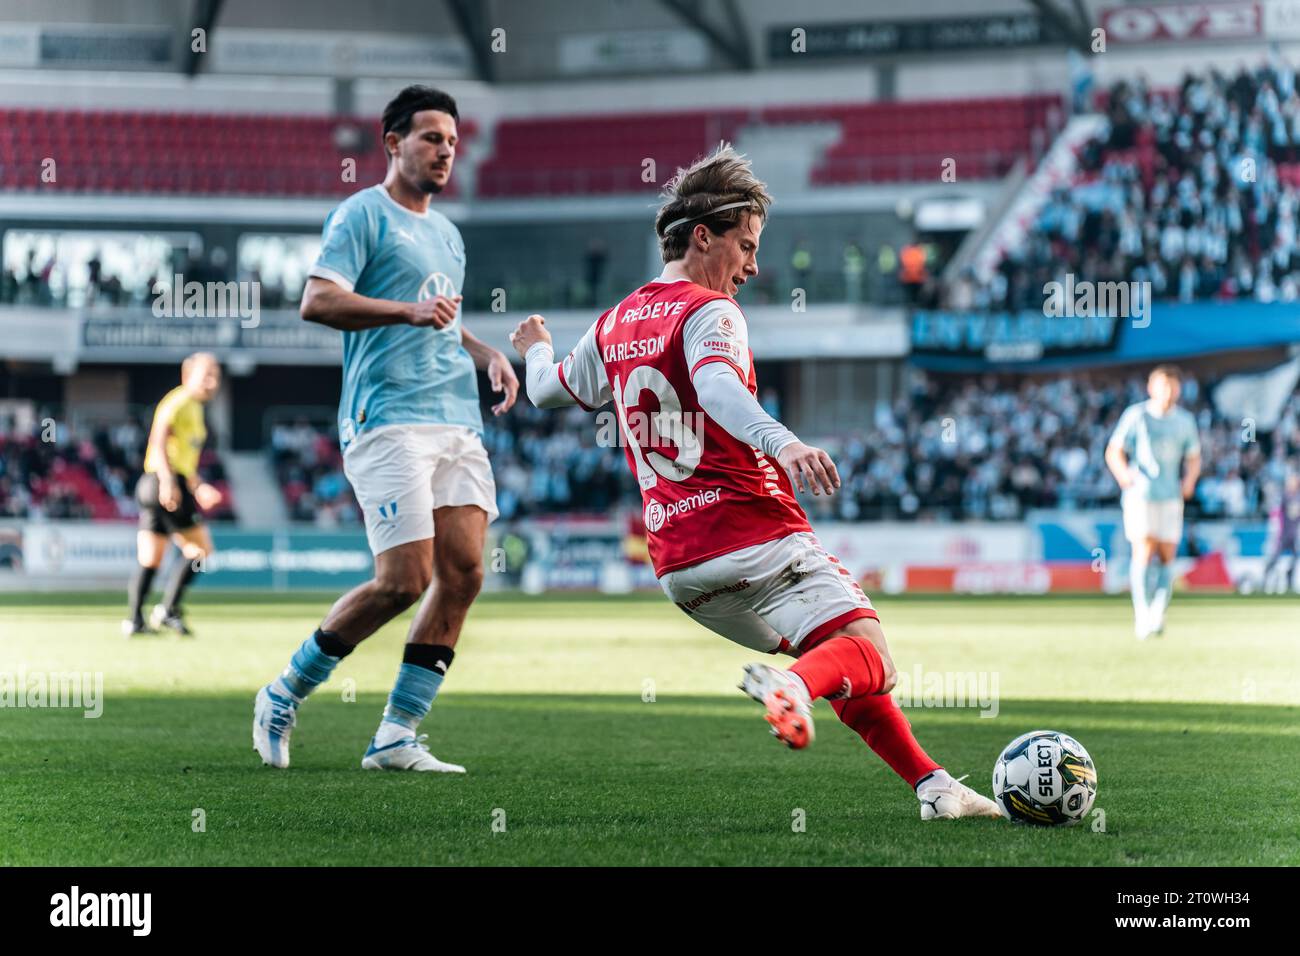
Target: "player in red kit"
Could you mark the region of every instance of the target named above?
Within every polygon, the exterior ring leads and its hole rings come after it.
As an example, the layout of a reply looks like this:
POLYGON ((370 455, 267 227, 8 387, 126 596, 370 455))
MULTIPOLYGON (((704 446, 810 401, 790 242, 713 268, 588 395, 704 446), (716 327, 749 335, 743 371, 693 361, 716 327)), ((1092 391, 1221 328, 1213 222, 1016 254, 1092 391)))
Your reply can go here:
POLYGON ((662 274, 601 315, 563 362, 555 364, 551 339, 541 316, 530 316, 510 337, 527 365, 527 395, 539 409, 578 404, 589 410, 614 402, 630 465, 641 487, 649 555, 664 591, 682 610, 708 628, 748 648, 797 657, 788 671, 757 662, 746 666, 741 688, 765 707, 773 734, 793 748, 804 748, 814 740, 812 701, 821 696, 918 793, 922 820, 999 815, 994 803, 953 778, 921 749, 891 695, 897 676, 875 609, 849 572, 821 547, 794 495, 794 488, 833 495, 841 480, 827 452, 804 444, 761 408, 745 319, 732 296, 757 271, 756 254, 771 198, 744 158, 725 145, 670 181, 655 223, 665 267, 662 274))

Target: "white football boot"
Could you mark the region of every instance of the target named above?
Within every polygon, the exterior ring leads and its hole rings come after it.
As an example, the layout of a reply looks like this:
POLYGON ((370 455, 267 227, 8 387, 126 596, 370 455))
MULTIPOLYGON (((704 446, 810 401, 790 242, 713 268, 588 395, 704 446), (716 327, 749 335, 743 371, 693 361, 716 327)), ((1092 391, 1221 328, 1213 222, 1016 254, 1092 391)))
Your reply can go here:
POLYGON ((965 776, 944 784, 940 783, 922 784, 916 793, 921 804, 920 813, 922 821, 955 819, 961 817, 998 817, 1002 816, 995 802, 961 783, 965 776))
POLYGON ((296 723, 297 703, 278 694, 271 693, 269 685, 260 689, 256 697, 252 734, 254 748, 267 765, 278 768, 288 768, 290 759, 290 736, 296 723))
POLYGON ((1154 630, 1152 626, 1151 620, 1150 609, 1141 613, 1135 611, 1134 626, 1135 635, 1138 641, 1145 641, 1152 635, 1154 630))
POLYGON ((466 773, 464 766, 441 761, 432 755, 424 742, 429 737, 423 733, 417 738, 413 733, 387 744, 378 747, 374 737, 361 761, 361 768, 371 770, 408 770, 424 772, 466 773))
POLYGON ((812 743, 815 735, 811 699, 804 683, 798 676, 786 670, 759 663, 745 665, 743 678, 739 688, 766 708, 766 719, 771 726, 771 734, 793 749, 803 749, 812 743))
POLYGON ((1154 637, 1158 638, 1164 636, 1167 602, 1157 602, 1149 609, 1147 618, 1148 638, 1154 637))

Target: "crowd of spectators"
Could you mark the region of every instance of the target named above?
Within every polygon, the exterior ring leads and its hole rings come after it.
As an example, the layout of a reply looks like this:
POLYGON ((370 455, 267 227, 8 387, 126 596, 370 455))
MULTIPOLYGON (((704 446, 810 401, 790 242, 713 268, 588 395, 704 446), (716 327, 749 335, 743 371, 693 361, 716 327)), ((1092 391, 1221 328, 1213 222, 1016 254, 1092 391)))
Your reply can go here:
POLYGON ((350 485, 345 477, 336 431, 333 426, 314 423, 303 417, 275 425, 270 436, 271 453, 277 478, 293 521, 309 522, 324 528, 359 524, 361 514, 350 485))
POLYGON ((1300 199, 1300 99, 1293 68, 1278 59, 1268 65, 1229 76, 1216 72, 1186 76, 1176 90, 1153 90, 1143 80, 1117 82, 1104 94, 1105 127, 1080 152, 1078 181, 1051 194, 1022 246, 1011 251, 984 283, 967 270, 946 288, 943 305, 952 309, 1041 310, 1044 285, 1072 273, 1077 280, 1149 282, 1153 299, 1187 302, 1217 300, 1296 301, 1300 296, 1300 251, 1297 247, 1297 216, 1300 199))
MULTIPOLYGON (((12 421, 0 421, 0 518, 113 520, 134 518, 139 512, 133 493, 141 471, 147 435, 145 423, 132 419, 75 429, 53 415, 37 415, 32 423, 20 425, 12 421)), ((205 448, 200 465, 202 476, 224 492, 228 492, 224 471, 216 452, 205 448)), ((228 493, 224 502, 206 515, 214 521, 234 517, 228 493)))
MULTIPOLYGON (((501 519, 568 513, 602 513, 637 498, 636 485, 628 473, 621 450, 599 444, 595 419, 577 408, 562 412, 542 412, 522 400, 507 417, 497 418, 484 408, 484 443, 492 462, 501 519)), ((271 452, 279 482, 292 519, 328 528, 361 522, 361 514, 344 470, 335 427, 300 419, 274 426, 271 437, 271 452)))
MULTIPOLYGON (((1038 379, 946 378, 915 371, 895 402, 879 407, 872 428, 833 436, 803 436, 826 447, 837 464, 844 486, 834 498, 803 498, 813 517, 828 520, 1018 520, 1033 508, 1084 510, 1118 505, 1118 488, 1104 465, 1104 448, 1123 408, 1145 398, 1145 379, 1064 375, 1038 379)), ((639 494, 617 441, 617 424, 609 408, 595 416, 577 409, 543 412, 524 402, 500 419, 484 411, 484 442, 492 461, 502 519, 568 514, 604 515, 639 507, 639 494)), ((0 423, 0 518, 129 519, 138 514, 133 495, 147 436, 143 422, 135 420, 75 429, 52 417, 39 417, 28 426, 0 423)), ((1215 411, 1205 386, 1188 378, 1180 402, 1196 415, 1202 446, 1202 475, 1188 513, 1194 517, 1264 517, 1288 471, 1300 471, 1300 389, 1291 396, 1275 430, 1257 433, 1215 411)), ((292 520, 322 527, 360 526, 362 516, 344 472, 334 427, 300 418, 272 428, 269 453, 292 520)), ((208 448, 200 466, 205 479, 226 488, 221 460, 208 448)), ((229 500, 207 517, 216 520, 233 517, 229 500)), ((777 413, 778 395, 767 388, 763 405, 777 413)))
MULTIPOLYGON (((914 372, 904 393, 891 405, 880 407, 872 429, 830 437, 805 436, 826 446, 840 471, 844 486, 833 499, 805 497, 803 503, 814 517, 829 520, 1017 520, 1034 508, 1086 509, 1118 506, 1118 487, 1104 464, 1104 449, 1124 407, 1145 399, 1145 378, 1061 376, 1043 379, 945 378, 914 372)), ((502 519, 563 514, 605 515, 619 508, 638 510, 640 497, 621 448, 610 444, 618 429, 608 408, 605 419, 577 409, 542 412, 521 401, 511 413, 498 419, 485 411, 485 445, 492 461, 502 519)), ((1300 391, 1293 395, 1276 430, 1253 435, 1215 411, 1204 386, 1188 378, 1180 402, 1197 416, 1202 445, 1202 476, 1188 515, 1207 518, 1264 516, 1288 470, 1300 470, 1300 391)), ((330 526, 361 520, 341 465, 334 428, 301 422, 276 428, 272 440, 278 474, 294 519, 330 526)), ((775 392, 764 390, 764 405, 774 412, 780 407, 775 392)))
MULTIPOLYGON (((829 501, 812 499, 809 503, 817 514, 847 520, 888 518, 1012 520, 1035 508, 1085 509, 1118 505, 1118 487, 1104 464, 1104 449, 1124 407, 1146 399, 1144 377, 1093 380, 1077 375, 1003 382, 993 377, 952 381, 916 374, 907 391, 891 406, 882 406, 872 431, 827 443, 844 481, 842 493, 829 501)), ((1256 434, 1216 412, 1204 388, 1191 378, 1185 384, 1181 403, 1196 415, 1202 444, 1202 476, 1188 514, 1203 517, 1263 517, 1288 470, 1300 469, 1300 392, 1293 394, 1276 430, 1256 434)))

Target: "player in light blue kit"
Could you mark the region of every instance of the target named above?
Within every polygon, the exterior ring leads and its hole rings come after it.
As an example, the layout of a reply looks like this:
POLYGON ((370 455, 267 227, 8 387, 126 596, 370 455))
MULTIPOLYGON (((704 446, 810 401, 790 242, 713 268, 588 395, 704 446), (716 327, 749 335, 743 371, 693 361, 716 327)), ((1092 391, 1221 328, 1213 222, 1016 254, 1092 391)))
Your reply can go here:
POLYGON ((1165 614, 1172 593, 1173 565, 1182 536, 1183 504, 1194 492, 1200 470, 1200 444, 1194 415, 1177 405, 1181 390, 1181 372, 1173 365, 1155 367, 1148 379, 1149 400, 1129 407, 1123 412, 1106 448, 1105 461, 1120 485, 1125 534, 1131 545, 1130 581, 1135 617, 1135 631, 1139 640, 1163 633, 1165 614))
POLYGON ((465 616, 482 583, 485 528, 497 514, 493 477, 482 441, 476 369, 484 369, 494 390, 505 394, 493 413, 504 414, 514 403, 519 384, 507 358, 463 329, 459 310, 466 254, 458 229, 429 202, 448 182, 456 150, 458 113, 453 98, 440 91, 415 85, 401 91, 382 114, 383 144, 389 163, 385 182, 352 195, 330 214, 325 224, 322 249, 303 294, 301 316, 343 331, 344 358, 339 427, 345 470, 363 510, 368 543, 375 556, 375 577, 338 600, 313 635, 296 652, 281 675, 257 694, 253 726, 254 747, 267 765, 288 767, 290 736, 300 704, 356 645, 427 594, 411 626, 402 664, 379 726, 362 760, 362 768, 462 772, 465 768, 435 759, 416 732, 447 673, 465 616))

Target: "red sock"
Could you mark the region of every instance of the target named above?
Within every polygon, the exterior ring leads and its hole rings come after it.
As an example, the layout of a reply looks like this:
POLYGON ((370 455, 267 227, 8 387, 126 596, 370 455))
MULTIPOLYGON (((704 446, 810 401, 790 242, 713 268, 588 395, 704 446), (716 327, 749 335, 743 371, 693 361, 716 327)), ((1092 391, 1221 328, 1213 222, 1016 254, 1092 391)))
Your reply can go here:
POLYGON ((877 650, 867 638, 843 635, 822 642, 800 656, 790 670, 803 680, 813 699, 843 694, 854 697, 876 693, 883 687, 884 665, 877 650))
POLYGON ((911 786, 929 773, 940 768, 923 750, 913 736, 910 725, 902 711, 890 694, 831 701, 831 705, 842 721, 860 735, 870 748, 911 786))

